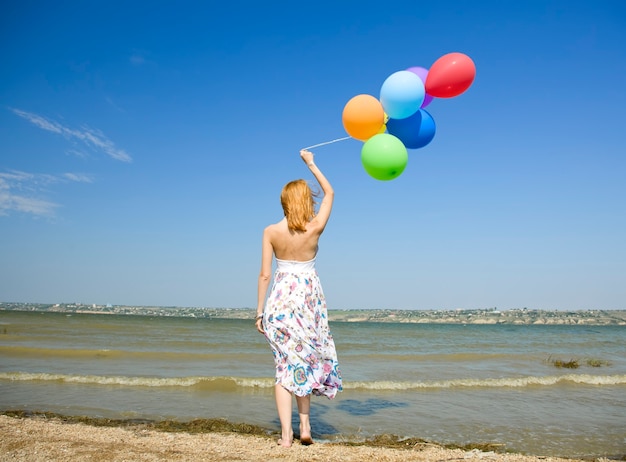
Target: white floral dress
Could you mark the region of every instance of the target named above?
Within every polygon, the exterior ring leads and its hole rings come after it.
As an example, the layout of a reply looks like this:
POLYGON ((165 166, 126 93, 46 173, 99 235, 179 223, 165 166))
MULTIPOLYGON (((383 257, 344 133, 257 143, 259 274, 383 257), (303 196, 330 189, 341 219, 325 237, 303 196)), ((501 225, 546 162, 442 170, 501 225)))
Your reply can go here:
POLYGON ((305 262, 276 259, 277 265, 271 290, 266 303, 263 321, 264 331, 273 353, 276 369, 276 382, 297 396, 305 396, 311 393, 333 399, 342 388, 342 381, 337 359, 334 341, 329 329, 326 302, 318 275, 315 268, 315 259, 305 262))

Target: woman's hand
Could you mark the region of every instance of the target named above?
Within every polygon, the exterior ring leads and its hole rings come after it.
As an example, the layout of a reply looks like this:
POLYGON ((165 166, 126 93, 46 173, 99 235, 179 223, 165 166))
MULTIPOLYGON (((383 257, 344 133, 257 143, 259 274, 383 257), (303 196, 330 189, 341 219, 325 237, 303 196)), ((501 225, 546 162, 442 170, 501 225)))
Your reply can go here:
POLYGON ((263 318, 261 317, 257 317, 255 323, 256 328, 259 333, 264 334, 263 323, 262 324, 263 318))
POLYGON ((301 157, 305 163, 309 166, 310 166, 314 164, 314 155, 311 151, 305 150, 301 150, 300 153, 301 157))

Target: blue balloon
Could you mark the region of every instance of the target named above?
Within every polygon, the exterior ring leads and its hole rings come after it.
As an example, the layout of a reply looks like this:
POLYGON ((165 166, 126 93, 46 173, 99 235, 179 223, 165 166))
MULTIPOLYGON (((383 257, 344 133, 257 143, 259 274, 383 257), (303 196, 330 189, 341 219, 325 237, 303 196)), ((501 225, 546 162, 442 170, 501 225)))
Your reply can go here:
POLYGON ((407 118, 399 119, 390 118, 387 123, 387 131, 402 141, 406 148, 413 149, 422 148, 431 142, 435 135, 436 129, 435 123, 433 118, 427 111, 420 109, 414 114, 407 118))
POLYGON ((403 119, 412 115, 420 109, 425 97, 425 89, 424 84, 418 75, 410 71, 398 71, 388 77, 384 82, 380 91, 380 100, 385 112, 390 118, 399 119, 403 119))

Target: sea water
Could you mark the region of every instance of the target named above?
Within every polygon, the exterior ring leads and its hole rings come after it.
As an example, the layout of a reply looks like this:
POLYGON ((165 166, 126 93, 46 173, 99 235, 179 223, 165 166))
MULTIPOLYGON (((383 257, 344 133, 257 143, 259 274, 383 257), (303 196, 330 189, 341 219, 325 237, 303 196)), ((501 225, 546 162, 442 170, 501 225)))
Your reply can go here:
MULTIPOLYGON (((329 314, 345 388, 334 401, 314 396, 311 414, 314 437, 319 441, 355 441, 386 433, 449 444, 489 443, 502 444, 507 450, 545 456, 588 457, 622 457, 626 452, 626 326, 424 324, 380 322, 333 322, 331 310, 329 314), (578 363, 577 369, 554 366, 557 361, 578 363)), ((111 418, 192 420, 198 418, 219 418, 258 425, 274 432, 280 428, 273 397, 274 371, 272 355, 264 337, 255 330, 253 320, 152 316, 0 311, 0 410, 18 409, 111 418)))

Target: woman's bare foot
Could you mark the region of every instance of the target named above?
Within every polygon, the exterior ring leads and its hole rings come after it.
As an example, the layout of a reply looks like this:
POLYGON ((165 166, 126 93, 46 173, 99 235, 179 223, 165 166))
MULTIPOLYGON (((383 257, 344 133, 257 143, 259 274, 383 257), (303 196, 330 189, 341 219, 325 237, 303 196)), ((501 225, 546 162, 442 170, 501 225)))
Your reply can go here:
POLYGON ((290 448, 292 446, 293 438, 293 432, 292 432, 289 438, 280 438, 277 442, 278 445, 286 448, 290 448))
POLYGON ((309 436, 307 437, 301 436, 300 441, 302 445, 306 446, 311 445, 314 443, 311 437, 309 436))
POLYGON ((302 445, 309 445, 313 444, 313 441, 311 435, 310 426, 306 426, 309 428, 304 428, 302 424, 300 426, 300 441, 302 445))

